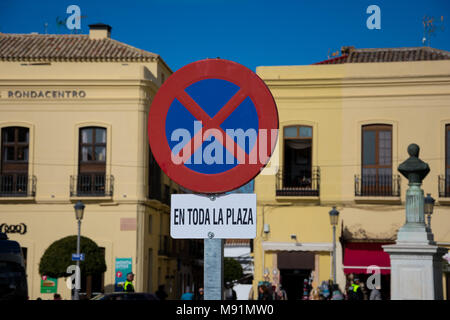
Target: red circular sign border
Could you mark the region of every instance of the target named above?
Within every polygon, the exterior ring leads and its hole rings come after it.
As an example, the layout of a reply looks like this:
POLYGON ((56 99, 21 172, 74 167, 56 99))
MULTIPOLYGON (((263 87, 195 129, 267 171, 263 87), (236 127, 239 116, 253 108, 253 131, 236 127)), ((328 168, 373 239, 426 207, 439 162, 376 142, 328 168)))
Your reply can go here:
MULTIPOLYGON (((262 163, 238 165, 227 171, 215 174, 205 174, 196 172, 181 164, 174 164, 171 159, 171 150, 166 138, 165 129, 167 113, 177 93, 192 84, 201 80, 215 78, 232 82, 241 88, 240 82, 246 82, 246 96, 250 97, 256 109, 259 121, 258 125, 259 129, 279 129, 278 112, 272 94, 264 82, 253 72, 244 66, 232 61, 221 59, 205 59, 188 64, 171 75, 159 89, 150 107, 148 125, 149 142, 156 160, 163 171, 176 183, 192 191, 202 193, 222 193, 236 189, 247 183, 257 176, 266 163, 262 163), (216 179, 205 179, 212 176, 216 179)), ((270 155, 273 153, 277 138, 272 142, 270 155)))

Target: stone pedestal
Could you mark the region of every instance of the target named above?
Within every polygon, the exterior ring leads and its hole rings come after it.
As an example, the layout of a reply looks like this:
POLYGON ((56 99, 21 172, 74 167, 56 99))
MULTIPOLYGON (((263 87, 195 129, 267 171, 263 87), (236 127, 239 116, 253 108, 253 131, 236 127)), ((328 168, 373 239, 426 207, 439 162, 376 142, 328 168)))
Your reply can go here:
POLYGON ((398 166, 398 171, 408 179, 409 187, 406 193, 406 223, 398 232, 396 245, 383 246, 384 250, 390 255, 391 265, 391 300, 443 300, 442 273, 442 257, 448 249, 438 247, 434 241, 434 237, 430 228, 425 224, 424 207, 424 193, 421 187, 422 181, 430 171, 429 165, 418 158, 420 149, 418 145, 411 143, 408 147, 409 158, 398 166))
POLYGON ((442 257, 448 250, 431 244, 421 244, 415 243, 407 244, 399 242, 397 244, 383 246, 384 250, 390 255, 391 263, 391 300, 443 300, 442 275, 442 257))

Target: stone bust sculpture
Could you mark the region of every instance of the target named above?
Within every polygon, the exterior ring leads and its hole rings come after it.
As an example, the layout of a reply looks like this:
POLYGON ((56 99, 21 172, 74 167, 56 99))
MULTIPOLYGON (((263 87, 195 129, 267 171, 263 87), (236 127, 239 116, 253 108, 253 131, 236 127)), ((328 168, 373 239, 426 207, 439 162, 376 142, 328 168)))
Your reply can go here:
POLYGON ((410 157, 398 166, 398 170, 402 175, 408 179, 409 183, 422 183, 423 180, 427 175, 430 171, 428 164, 418 158, 420 149, 418 145, 413 143, 409 145, 407 150, 410 157))

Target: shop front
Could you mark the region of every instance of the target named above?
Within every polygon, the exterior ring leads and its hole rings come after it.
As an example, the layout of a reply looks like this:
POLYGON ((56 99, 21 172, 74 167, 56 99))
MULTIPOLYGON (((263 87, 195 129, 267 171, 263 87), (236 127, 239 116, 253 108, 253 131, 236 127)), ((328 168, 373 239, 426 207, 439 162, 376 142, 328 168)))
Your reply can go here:
POLYGON ((391 275, 390 259, 389 255, 385 253, 382 247, 383 245, 392 244, 387 242, 347 242, 344 246, 343 258, 344 270, 346 277, 346 288, 350 285, 353 279, 358 278, 363 285, 368 299, 371 289, 378 286, 384 300, 390 300, 390 273, 391 275))

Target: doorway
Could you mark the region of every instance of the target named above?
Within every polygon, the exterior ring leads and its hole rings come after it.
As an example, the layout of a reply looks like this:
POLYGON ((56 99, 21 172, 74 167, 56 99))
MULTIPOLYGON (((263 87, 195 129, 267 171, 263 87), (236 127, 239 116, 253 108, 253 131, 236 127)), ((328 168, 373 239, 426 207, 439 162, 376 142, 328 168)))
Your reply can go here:
POLYGON ((308 280, 310 276, 312 270, 308 269, 280 269, 280 282, 285 291, 286 291, 288 300, 302 300, 303 293, 304 281, 306 279, 308 280))

